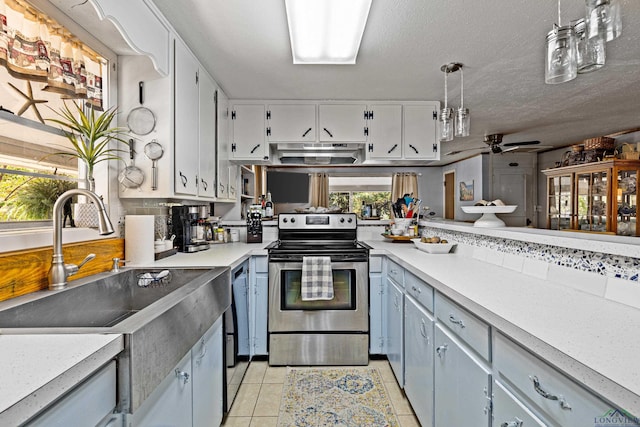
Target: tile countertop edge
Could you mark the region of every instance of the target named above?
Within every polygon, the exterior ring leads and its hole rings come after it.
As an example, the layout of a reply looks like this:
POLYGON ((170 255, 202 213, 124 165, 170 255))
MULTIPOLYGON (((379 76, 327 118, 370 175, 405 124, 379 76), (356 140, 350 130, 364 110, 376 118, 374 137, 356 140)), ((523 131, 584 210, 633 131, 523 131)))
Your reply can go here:
MULTIPOLYGON (((6 407, 0 407, 0 425, 21 425, 78 385, 111 360, 124 349, 124 340, 121 334, 104 334, 105 340, 99 339, 100 343, 96 342, 90 350, 91 354, 83 358, 67 369, 58 373, 54 378, 30 391, 28 395, 21 397, 16 401, 11 403, 6 407)), ((29 335, 29 340, 37 340, 39 336, 29 335)), ((41 335, 45 339, 51 339, 52 335, 41 335)), ((75 335, 75 339, 87 335, 75 335)), ((22 337, 20 336, 4 336, 8 337, 22 337)), ((15 372, 11 368, 10 373, 15 372)), ((82 345, 87 345, 85 341, 82 345)))
MULTIPOLYGON (((372 255, 386 255, 415 275, 429 284, 439 292, 459 304, 545 361, 606 400, 638 416, 640 412, 640 393, 638 388, 632 390, 600 372, 597 368, 591 366, 581 358, 572 357, 567 344, 553 345, 544 340, 539 331, 531 331, 532 328, 518 326, 515 319, 497 313, 496 307, 486 307, 463 290, 456 289, 456 285, 445 279, 442 272, 432 273, 427 270, 434 266, 427 261, 441 259, 452 261, 456 254, 442 255, 433 255, 414 250, 413 245, 401 245, 385 242, 365 241, 374 248, 371 252, 372 255), (415 261, 420 257, 420 264, 415 261)), ((521 273, 510 272, 505 269, 465 257, 464 262, 471 267, 476 266, 482 268, 482 274, 486 277, 499 270, 503 276, 521 277, 521 273)), ((581 296, 588 300, 593 296, 563 286, 562 293, 581 296)), ((444 262, 438 261, 443 270, 457 270, 444 262)), ((538 281, 534 278, 527 278, 528 283, 538 281)), ((629 357, 637 352, 629 350, 629 357)), ((619 305, 610 301, 611 307, 619 305)), ((523 315, 520 324, 525 323, 523 315)), ((558 332, 552 330, 551 335, 558 332)), ((605 363, 601 356, 600 362, 605 363)), ((486 297, 492 300, 493 296, 486 297)))
POLYGON ((640 238, 636 237, 606 235, 606 234, 538 229, 522 227, 513 227, 491 228, 474 227, 472 223, 449 221, 421 220, 418 225, 493 237, 567 248, 598 252, 635 258, 640 258, 640 238))

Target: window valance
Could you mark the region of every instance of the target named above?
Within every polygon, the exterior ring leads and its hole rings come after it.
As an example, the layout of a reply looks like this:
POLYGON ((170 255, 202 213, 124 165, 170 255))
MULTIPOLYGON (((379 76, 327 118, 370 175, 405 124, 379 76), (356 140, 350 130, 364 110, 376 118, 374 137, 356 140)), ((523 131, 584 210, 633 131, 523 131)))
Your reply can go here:
POLYGON ((81 98, 98 110, 102 109, 103 104, 102 85, 102 64, 106 61, 86 46, 61 25, 47 16, 41 13, 23 0, 0 0, 0 65, 5 66, 11 75, 20 79, 45 82, 43 90, 58 93, 64 98, 81 98))

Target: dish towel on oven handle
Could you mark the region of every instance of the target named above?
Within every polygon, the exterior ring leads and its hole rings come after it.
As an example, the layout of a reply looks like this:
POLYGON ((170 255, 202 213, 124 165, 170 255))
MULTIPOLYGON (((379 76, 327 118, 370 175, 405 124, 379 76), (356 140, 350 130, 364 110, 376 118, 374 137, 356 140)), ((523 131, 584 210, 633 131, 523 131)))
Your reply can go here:
POLYGON ((331 269, 331 257, 325 256, 320 256, 316 257, 310 256, 303 256, 301 286, 301 298, 303 301, 324 300, 332 300, 334 297, 332 267, 331 269))

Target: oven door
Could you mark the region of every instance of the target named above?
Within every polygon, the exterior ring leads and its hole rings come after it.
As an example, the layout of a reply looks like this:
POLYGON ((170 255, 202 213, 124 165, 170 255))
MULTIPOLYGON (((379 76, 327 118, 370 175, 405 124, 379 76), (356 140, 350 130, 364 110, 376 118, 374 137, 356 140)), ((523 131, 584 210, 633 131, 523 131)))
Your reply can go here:
POLYGON ((269 262, 269 332, 302 332, 309 331, 342 332, 347 331, 368 332, 368 262, 332 262, 334 299, 325 301, 301 301, 301 284, 302 262, 269 262))

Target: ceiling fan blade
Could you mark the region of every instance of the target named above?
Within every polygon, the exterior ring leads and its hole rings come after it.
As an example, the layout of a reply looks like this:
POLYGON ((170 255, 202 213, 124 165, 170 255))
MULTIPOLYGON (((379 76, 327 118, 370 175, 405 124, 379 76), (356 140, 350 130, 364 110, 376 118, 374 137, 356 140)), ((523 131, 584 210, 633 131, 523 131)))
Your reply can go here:
POLYGON ((472 148, 460 150, 453 150, 443 154, 446 156, 453 155, 454 155, 462 153, 468 151, 481 150, 487 148, 485 147, 475 147, 477 148, 472 148))
POLYGON ((503 154, 512 151, 518 150, 521 147, 519 146, 514 146, 501 150, 501 154, 503 154))
POLYGON ((531 141, 524 141, 516 142, 504 143, 501 145, 505 147, 518 146, 533 145, 540 144, 540 141, 538 140, 533 140, 531 141))

